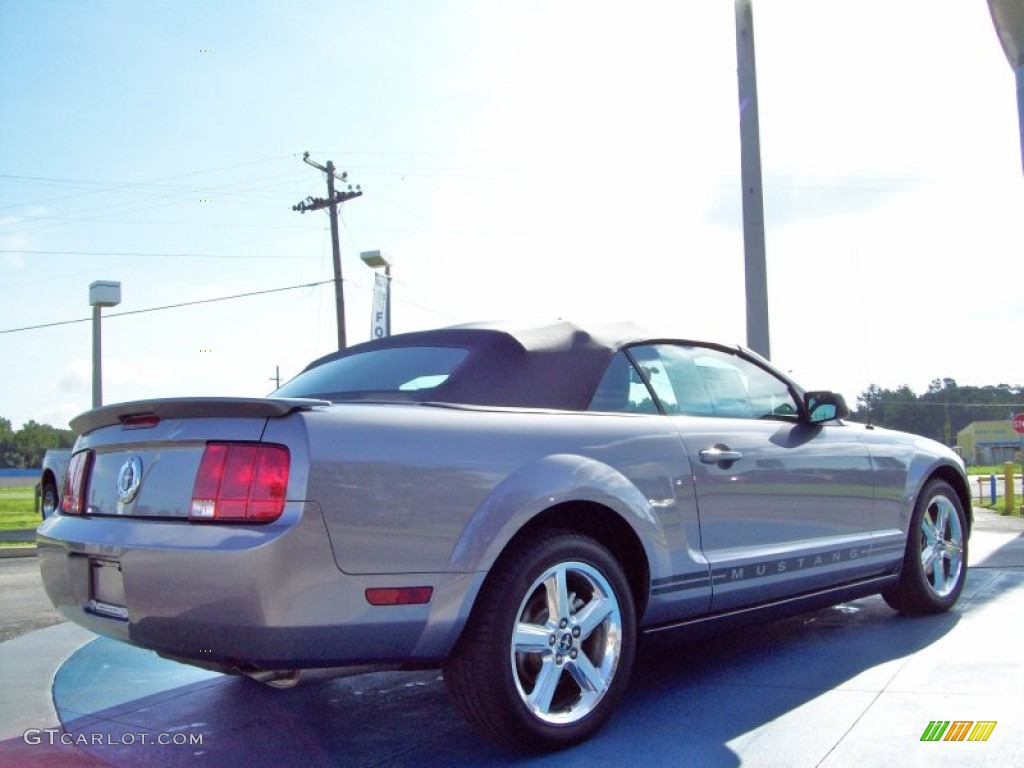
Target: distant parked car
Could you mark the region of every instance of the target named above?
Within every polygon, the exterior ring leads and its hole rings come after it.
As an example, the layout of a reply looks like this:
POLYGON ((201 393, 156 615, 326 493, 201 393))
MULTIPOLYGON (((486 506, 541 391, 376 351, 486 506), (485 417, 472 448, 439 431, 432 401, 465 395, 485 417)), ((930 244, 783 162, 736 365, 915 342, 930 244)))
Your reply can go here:
POLYGON ((590 330, 560 323, 528 329, 482 324, 393 336, 322 357, 267 399, 197 398, 146 401, 101 407, 71 421, 78 434, 59 511, 38 528, 39 560, 46 591, 62 615, 88 628, 187 663, 279 683, 295 682, 301 669, 345 665, 442 665, 447 686, 467 720, 499 744, 527 750, 554 750, 581 742, 605 723, 624 695, 638 641, 764 620, 880 592, 895 609, 912 615, 945 611, 957 601, 965 580, 971 514, 963 463, 949 448, 920 437, 847 422, 844 398, 828 391, 806 391, 761 358, 741 348, 647 335, 628 325, 590 330))
POLYGON ((44 519, 50 517, 56 510, 59 504, 60 494, 72 452, 68 450, 47 450, 44 455, 40 478, 40 486, 41 514, 44 519))

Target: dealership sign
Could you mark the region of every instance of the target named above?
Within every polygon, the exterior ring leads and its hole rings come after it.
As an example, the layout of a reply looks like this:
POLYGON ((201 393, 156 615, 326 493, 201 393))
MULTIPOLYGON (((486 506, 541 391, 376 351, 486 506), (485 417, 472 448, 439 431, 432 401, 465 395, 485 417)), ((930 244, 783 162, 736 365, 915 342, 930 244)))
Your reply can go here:
POLYGON ((389 301, 390 278, 384 274, 376 273, 372 307, 371 328, 371 339, 378 339, 390 335, 389 320, 387 309, 389 301))

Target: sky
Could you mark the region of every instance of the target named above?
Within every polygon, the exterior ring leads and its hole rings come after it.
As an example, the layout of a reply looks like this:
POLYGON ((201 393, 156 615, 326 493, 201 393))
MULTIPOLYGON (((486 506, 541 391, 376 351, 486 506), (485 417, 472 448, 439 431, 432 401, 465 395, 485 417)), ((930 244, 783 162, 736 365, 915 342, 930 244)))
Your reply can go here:
MULTIPOLYGON (((393 331, 404 332, 479 320, 636 322, 656 335, 746 343, 734 4, 726 1, 468 0, 133 2, 0 0, 0 414, 17 428, 30 419, 60 427, 91 406, 91 328, 89 319, 88 285, 95 280, 121 281, 122 304, 103 311, 103 402, 196 395, 260 397, 337 345, 327 213, 292 211, 304 197, 327 195, 324 175, 301 160, 330 161, 365 193, 341 206, 341 254, 350 344, 369 339, 373 275, 358 253, 380 249, 393 264, 393 331), (158 310, 162 307, 271 290, 259 295, 158 310)), ((772 361, 807 388, 839 390, 852 405, 869 385, 925 391, 933 378, 954 378, 960 385, 1022 384, 1024 187, 1014 80, 983 0, 754 1, 772 361)))

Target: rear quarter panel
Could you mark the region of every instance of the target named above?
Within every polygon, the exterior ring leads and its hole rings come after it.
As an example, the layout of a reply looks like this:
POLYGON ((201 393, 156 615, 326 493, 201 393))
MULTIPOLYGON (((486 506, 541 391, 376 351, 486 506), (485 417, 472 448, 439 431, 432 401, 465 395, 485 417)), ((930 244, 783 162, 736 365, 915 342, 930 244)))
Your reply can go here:
POLYGON ((699 529, 689 465, 682 443, 669 421, 664 418, 554 412, 503 411, 394 405, 380 406, 345 404, 300 415, 306 424, 311 461, 308 496, 322 507, 339 568, 348 574, 487 571, 513 535, 541 511, 565 501, 590 501, 604 506, 624 518, 643 540, 653 577, 660 572, 673 573, 681 569, 672 560, 699 561, 699 529))

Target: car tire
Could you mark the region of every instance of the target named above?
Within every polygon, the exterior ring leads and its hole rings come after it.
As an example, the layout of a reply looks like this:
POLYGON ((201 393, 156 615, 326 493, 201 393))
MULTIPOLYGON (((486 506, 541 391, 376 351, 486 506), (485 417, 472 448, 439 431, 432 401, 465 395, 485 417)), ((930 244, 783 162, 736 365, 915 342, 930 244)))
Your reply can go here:
POLYGON ((904 560, 899 581, 881 594, 893 609, 908 615, 924 615, 944 612, 955 604, 962 590, 967 571, 968 531, 966 515, 960 497, 946 481, 934 480, 925 486, 917 500, 910 524, 904 560))
POLYGON ((631 674, 636 644, 636 623, 633 597, 621 566, 605 548, 589 537, 565 531, 549 531, 512 545, 499 560, 482 589, 459 642, 443 669, 446 684, 463 716, 486 737, 499 745, 521 751, 540 752, 566 748, 586 740, 605 724, 621 700, 631 674))
POLYGON ((53 481, 48 479, 43 484, 41 495, 41 512, 43 519, 47 519, 56 512, 60 501, 56 486, 53 481))

